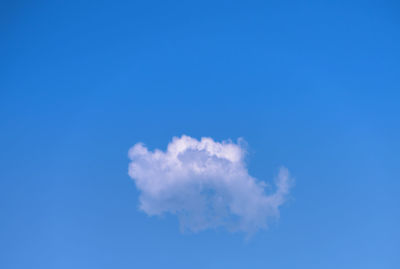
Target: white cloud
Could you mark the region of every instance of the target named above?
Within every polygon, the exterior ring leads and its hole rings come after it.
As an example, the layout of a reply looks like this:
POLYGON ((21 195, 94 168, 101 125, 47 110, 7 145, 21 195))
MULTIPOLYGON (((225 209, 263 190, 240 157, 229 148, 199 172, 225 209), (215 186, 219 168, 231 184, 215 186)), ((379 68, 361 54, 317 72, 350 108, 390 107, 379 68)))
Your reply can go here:
POLYGON ((143 144, 138 143, 129 150, 129 156, 131 160, 129 167, 129 174, 135 181, 137 188, 141 191, 140 198, 140 209, 149 215, 161 215, 165 213, 177 214, 182 228, 197 231, 203 230, 208 228, 223 227, 233 231, 243 231, 250 234, 261 228, 266 228, 268 219, 279 217, 279 206, 283 204, 289 191, 291 181, 287 168, 281 168, 278 176, 275 180, 276 186, 273 194, 270 186, 249 175, 244 160, 246 152, 240 139, 237 144, 230 141, 216 142, 210 138, 195 139, 188 136, 183 136, 179 138, 175 136, 165 152, 160 150, 149 151, 143 144))

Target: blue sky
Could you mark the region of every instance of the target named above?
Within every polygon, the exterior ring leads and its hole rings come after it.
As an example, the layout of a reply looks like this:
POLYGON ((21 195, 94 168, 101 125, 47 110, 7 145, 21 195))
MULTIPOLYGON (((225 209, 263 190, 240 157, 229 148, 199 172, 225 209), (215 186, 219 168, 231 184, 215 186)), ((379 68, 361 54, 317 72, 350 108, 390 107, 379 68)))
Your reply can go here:
POLYGON ((301 3, 292 1, 101 1, 9 1, 0 8, 0 214, 0 268, 328 268, 400 268, 400 171, 400 67, 399 4, 395 1, 305 1, 301 3), (251 175, 262 181, 271 182, 281 165, 287 166, 296 181, 285 204, 280 209, 280 218, 247 241, 242 233, 230 233, 223 229, 181 233, 176 216, 150 217, 139 209, 139 191, 128 174, 128 149, 138 142, 144 142, 149 149, 165 149, 173 137, 183 134, 199 139, 205 136, 219 141, 243 137, 248 143, 247 167, 251 175))

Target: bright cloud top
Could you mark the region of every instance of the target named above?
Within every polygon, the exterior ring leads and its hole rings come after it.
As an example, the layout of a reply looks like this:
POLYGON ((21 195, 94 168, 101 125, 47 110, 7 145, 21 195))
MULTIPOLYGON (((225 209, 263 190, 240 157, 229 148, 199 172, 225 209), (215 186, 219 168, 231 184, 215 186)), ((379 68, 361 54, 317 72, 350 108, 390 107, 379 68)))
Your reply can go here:
POLYGON ((149 215, 161 215, 165 213, 176 214, 180 220, 181 228, 196 231, 223 226, 232 231, 243 231, 247 233, 252 233, 267 226, 268 219, 279 217, 279 206, 283 204, 290 188, 290 178, 287 168, 281 168, 278 176, 275 181, 276 186, 274 193, 269 185, 249 175, 244 160, 246 152, 240 139, 237 144, 230 141, 216 142, 211 138, 203 138, 199 141, 188 136, 173 137, 165 152, 160 150, 149 151, 143 144, 138 143, 129 150, 129 156, 131 160, 129 167, 129 174, 135 181, 137 188, 141 191, 140 198, 140 209, 149 215))

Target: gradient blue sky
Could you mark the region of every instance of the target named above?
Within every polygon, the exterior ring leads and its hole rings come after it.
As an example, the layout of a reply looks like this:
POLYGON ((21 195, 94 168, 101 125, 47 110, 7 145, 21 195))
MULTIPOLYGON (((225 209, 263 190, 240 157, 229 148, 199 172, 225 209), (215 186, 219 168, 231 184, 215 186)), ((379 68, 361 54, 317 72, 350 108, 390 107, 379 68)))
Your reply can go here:
POLYGON ((365 1, 204 1, 2 1, 0 12, 0 268, 6 268, 267 268, 381 268, 400 268, 400 8, 398 1, 365 1), (290 199, 281 209, 281 218, 266 231, 261 231, 247 242, 242 234, 234 234, 221 230, 181 234, 175 216, 149 217, 138 209, 138 192, 127 174, 128 165, 127 150, 139 140, 151 148, 165 148, 171 137, 183 134, 195 137, 210 136, 217 140, 243 138, 249 143, 248 165, 250 174, 262 180, 272 179, 280 165, 286 165, 297 180, 290 199))

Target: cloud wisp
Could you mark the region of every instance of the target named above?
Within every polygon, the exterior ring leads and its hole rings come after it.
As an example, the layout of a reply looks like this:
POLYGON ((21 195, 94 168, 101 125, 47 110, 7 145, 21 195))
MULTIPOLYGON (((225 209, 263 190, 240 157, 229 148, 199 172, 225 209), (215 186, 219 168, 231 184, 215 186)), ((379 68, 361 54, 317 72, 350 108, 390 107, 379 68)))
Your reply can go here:
POLYGON ((291 179, 288 170, 282 166, 275 180, 276 187, 273 193, 271 186, 249 175, 244 160, 246 151, 240 139, 237 144, 230 141, 217 142, 210 138, 197 139, 184 135, 180 137, 174 137, 165 151, 158 150, 150 151, 141 143, 134 145, 129 151, 129 157, 131 161, 129 165, 129 175, 135 182, 140 194, 140 209, 149 215, 161 215, 165 213, 175 214, 179 219, 182 230, 199 231, 210 228, 224 227, 231 231, 241 231, 251 234, 262 228, 266 228, 269 220, 279 217, 279 208, 284 202, 289 192, 291 179))

